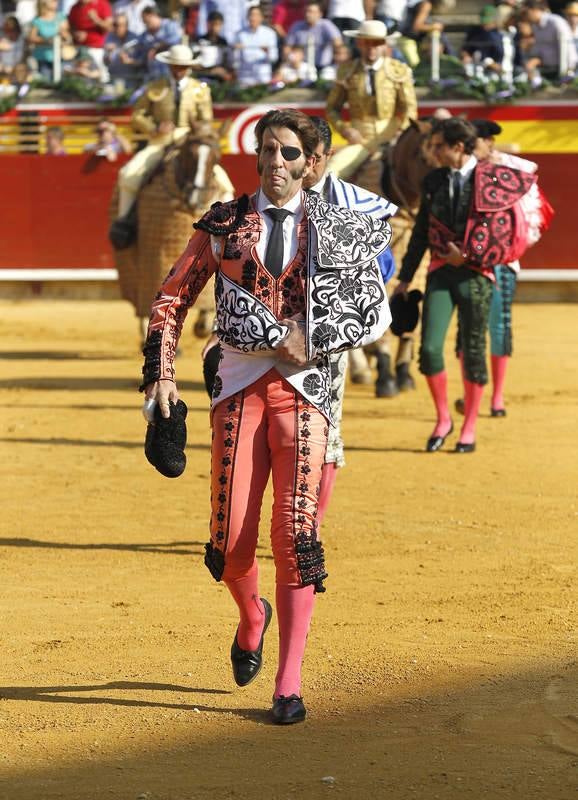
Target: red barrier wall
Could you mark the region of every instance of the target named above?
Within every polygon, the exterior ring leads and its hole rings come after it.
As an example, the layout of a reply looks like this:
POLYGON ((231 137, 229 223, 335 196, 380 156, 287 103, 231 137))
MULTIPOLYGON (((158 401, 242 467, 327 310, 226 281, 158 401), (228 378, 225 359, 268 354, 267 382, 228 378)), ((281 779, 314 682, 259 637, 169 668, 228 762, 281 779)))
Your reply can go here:
MULTIPOLYGON (((121 161, 112 164, 100 158, 83 156, 52 157, 33 155, 1 155, 0 162, 0 268, 110 268, 114 267, 111 249, 107 239, 109 201, 121 161)), ((540 163, 540 184, 557 212, 551 229, 541 242, 528 252, 523 261, 525 268, 577 268, 575 240, 576 222, 573 214, 575 178, 578 174, 578 154, 531 154, 530 158, 540 163)), ((255 157, 250 155, 224 155, 223 164, 239 193, 252 191, 256 184, 255 157)))

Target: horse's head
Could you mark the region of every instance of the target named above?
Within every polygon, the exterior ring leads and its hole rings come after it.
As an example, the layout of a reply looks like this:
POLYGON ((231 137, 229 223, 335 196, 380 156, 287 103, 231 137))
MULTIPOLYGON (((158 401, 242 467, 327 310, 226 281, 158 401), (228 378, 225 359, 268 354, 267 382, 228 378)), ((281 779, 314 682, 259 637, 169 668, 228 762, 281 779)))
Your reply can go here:
POLYGON ((213 178, 213 168, 220 158, 220 154, 218 134, 214 131, 210 123, 198 123, 189 133, 181 145, 175 163, 175 178, 186 205, 193 212, 208 208, 212 201, 215 190, 215 184, 213 178))
POLYGON ((407 133, 406 154, 411 160, 416 162, 415 169, 424 175, 437 166, 436 162, 433 160, 430 148, 430 138, 433 125, 431 120, 426 119, 424 120, 411 120, 409 128, 403 133, 407 133))
POLYGON ((413 208, 419 204, 422 182, 426 174, 436 166, 432 159, 429 149, 429 140, 433 124, 428 120, 411 120, 409 126, 402 132, 390 153, 390 165, 386 192, 398 204, 409 209, 413 208))

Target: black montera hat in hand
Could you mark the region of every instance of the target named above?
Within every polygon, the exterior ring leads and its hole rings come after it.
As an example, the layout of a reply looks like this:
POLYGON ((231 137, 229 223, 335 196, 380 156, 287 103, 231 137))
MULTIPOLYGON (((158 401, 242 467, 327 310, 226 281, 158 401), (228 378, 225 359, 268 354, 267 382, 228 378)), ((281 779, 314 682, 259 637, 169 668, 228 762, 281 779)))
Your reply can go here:
POLYGON ((154 422, 148 424, 145 441, 145 454, 148 461, 163 475, 170 478, 179 477, 183 472, 186 465, 186 456, 185 451, 187 433, 185 421, 188 409, 185 403, 179 399, 176 404, 170 401, 170 418, 164 418, 158 405, 154 409, 154 422))
POLYGON ((400 336, 406 333, 410 333, 414 331, 419 321, 419 304, 423 297, 422 291, 414 289, 405 296, 404 294, 395 295, 390 302, 390 310, 392 315, 391 330, 394 335, 400 336))

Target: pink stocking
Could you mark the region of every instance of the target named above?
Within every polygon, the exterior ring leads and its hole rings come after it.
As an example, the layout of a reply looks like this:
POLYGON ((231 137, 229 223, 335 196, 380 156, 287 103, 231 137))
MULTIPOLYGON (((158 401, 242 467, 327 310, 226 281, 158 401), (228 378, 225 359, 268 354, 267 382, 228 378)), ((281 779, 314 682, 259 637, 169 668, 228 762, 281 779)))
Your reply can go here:
POLYGON ((447 374, 445 370, 434 375, 425 376, 435 405, 437 416, 437 423, 431 436, 441 436, 445 437, 449 432, 451 428, 452 422, 448 407, 447 392, 447 374))
POLYGON ((317 528, 319 531, 332 495, 338 469, 337 464, 333 463, 324 463, 322 471, 316 521, 317 521, 317 528))
POLYGON ((314 604, 314 586, 299 587, 283 585, 277 585, 276 594, 276 603, 279 631, 279 665, 276 677, 274 697, 283 695, 287 697, 293 694, 300 696, 301 688, 301 667, 314 604))
POLYGON ((491 405, 492 409, 497 409, 501 410, 505 408, 503 393, 509 356, 499 356, 491 355, 491 364, 493 387, 493 391, 491 405))
POLYGON ((237 643, 242 650, 255 650, 259 645, 265 620, 264 608, 259 596, 258 585, 258 570, 255 563, 249 572, 241 577, 225 581, 239 609, 240 619, 237 635, 237 643))
POLYGON ((464 412, 465 417, 461 431, 459 441, 464 444, 471 444, 475 442, 475 429, 482 397, 484 389, 483 385, 464 380, 465 397, 464 402, 465 407, 464 412))

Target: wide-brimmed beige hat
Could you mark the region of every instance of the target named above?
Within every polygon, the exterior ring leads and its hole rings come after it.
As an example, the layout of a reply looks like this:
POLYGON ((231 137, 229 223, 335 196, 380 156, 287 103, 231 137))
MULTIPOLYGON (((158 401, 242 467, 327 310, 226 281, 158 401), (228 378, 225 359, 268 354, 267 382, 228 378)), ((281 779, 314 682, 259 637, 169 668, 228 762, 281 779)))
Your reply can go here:
POLYGON ((386 42, 388 35, 386 26, 382 21, 376 20, 364 20, 357 30, 347 30, 343 32, 344 35, 353 38, 380 41, 386 42))
POLYGON ((187 45, 178 44, 171 46, 168 50, 158 53, 155 57, 155 59, 165 64, 177 66, 192 66, 198 63, 194 53, 187 45))

